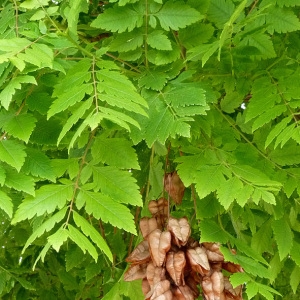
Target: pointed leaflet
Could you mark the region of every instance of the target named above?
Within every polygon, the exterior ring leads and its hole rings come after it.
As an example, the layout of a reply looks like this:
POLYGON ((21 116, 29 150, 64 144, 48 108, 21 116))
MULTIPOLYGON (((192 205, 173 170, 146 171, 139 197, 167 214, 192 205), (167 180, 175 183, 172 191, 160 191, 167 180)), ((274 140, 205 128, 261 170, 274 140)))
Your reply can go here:
POLYGON ((117 35, 114 40, 113 40, 109 46, 109 50, 112 51, 125 52, 129 51, 134 50, 141 47, 143 43, 143 32, 139 30, 133 30, 135 31, 122 33, 117 35))
POLYGON ((9 39, 0 39, 0 51, 7 52, 3 54, 0 54, 0 64, 6 61, 8 61, 8 59, 13 57, 24 50, 24 49, 28 47, 32 42, 28 40, 25 38, 13 38, 9 39))
POLYGON ((91 23, 91 26, 104 29, 109 30, 113 32, 120 32, 118 33, 125 32, 128 28, 128 31, 132 31, 133 29, 142 25, 143 21, 143 15, 139 12, 128 7, 119 7, 115 5, 113 8, 106 9, 103 13, 99 14, 97 18, 91 23))
POLYGON ((204 17, 200 13, 193 8, 183 2, 179 2, 168 1, 164 5, 159 11, 158 13, 154 14, 159 20, 162 28, 165 30, 178 30, 198 21, 204 17))
POLYGON ((68 224, 68 228, 69 234, 70 239, 80 247, 84 254, 87 251, 93 258, 97 263, 98 255, 96 249, 85 235, 84 235, 77 229, 70 224, 68 224))
POLYGON ((155 30, 147 35, 147 39, 146 40, 148 45, 149 45, 153 48, 160 50, 172 50, 171 42, 170 41, 163 31, 159 30, 155 30))
POLYGON ((266 16, 266 23, 268 26, 268 31, 273 35, 274 31, 280 33, 285 33, 299 30, 300 28, 300 22, 296 14, 295 14, 290 10, 273 6, 273 7, 269 9, 268 13, 266 16))
POLYGON ((63 208, 67 201, 71 200, 73 192, 73 185, 56 185, 43 185, 40 189, 36 191, 36 196, 34 197, 30 196, 25 198, 18 208, 12 221, 12 223, 16 223, 26 219, 31 219, 35 215, 39 216, 45 213, 50 213, 54 211, 58 207, 59 209, 63 208))
POLYGON ((118 203, 114 201, 109 197, 101 193, 97 193, 93 192, 85 191, 82 189, 78 196, 78 200, 85 203, 85 209, 88 214, 93 214, 96 219, 101 219, 105 222, 108 222, 117 227, 125 230, 134 234, 136 234, 136 229, 133 221, 133 217, 131 214, 129 209, 123 205, 118 203))
POLYGON ((233 203, 237 193, 243 188, 243 184, 241 180, 240 180, 236 177, 232 177, 220 186, 217 190, 218 199, 225 209, 227 210, 232 203, 233 203))
POLYGON ((83 59, 74 65, 67 73, 65 77, 56 84, 54 88, 53 97, 56 97, 51 106, 48 112, 47 118, 49 119, 52 116, 66 109, 71 106, 80 101, 84 98, 85 94, 90 94, 92 91, 92 85, 87 83, 91 77, 89 70, 91 66, 91 61, 88 59, 83 59))
POLYGON ((24 173, 18 173, 15 169, 11 168, 6 168, 6 174, 5 185, 18 191, 22 191, 31 195, 35 195, 35 184, 34 180, 31 176, 23 174, 24 173))
POLYGON ((88 3, 87 1, 75 0, 70 0, 69 4, 70 8, 69 10, 65 9, 65 13, 67 17, 68 24, 68 28, 70 32, 74 35, 78 34, 77 33, 77 26, 79 15, 79 13, 83 12, 86 13, 88 12, 88 3))
POLYGON ((93 176, 94 182, 96 186, 95 189, 100 189, 102 193, 108 196, 113 200, 117 202, 122 203, 134 205, 141 206, 143 205, 140 192, 139 193, 138 187, 135 180, 128 171, 123 171, 113 167, 105 166, 107 167, 93 167, 93 176))
POLYGON ((5 212, 6 212, 9 217, 12 218, 13 210, 13 205, 12 200, 7 194, 0 190, 0 209, 1 209, 5 212))
POLYGON ((293 234, 291 229, 286 219, 284 217, 280 219, 272 221, 272 226, 275 238, 278 248, 280 259, 281 260, 283 260, 289 253, 293 245, 293 234))
MULTIPOLYGON (((63 227, 62 227, 59 229, 53 234, 48 237, 48 243, 58 252, 63 243, 68 239, 69 235, 69 231, 63 227)), ((45 249, 47 246, 46 244, 45 249)))
POLYGON ((0 140, 0 161, 2 161, 8 164, 13 167, 19 171, 24 163, 26 155, 25 151, 24 150, 25 147, 21 144, 16 141, 16 140, 7 139, 5 140, 0 140))
MULTIPOLYGON (((201 168, 201 170, 197 170, 194 174, 195 178, 194 182, 196 183, 196 189, 200 199, 203 198, 208 195, 212 192, 218 189, 223 185, 226 184, 226 181, 222 171, 222 166, 220 165, 212 166, 206 165, 201 168)), ((180 172, 179 175, 181 176, 180 172)))
POLYGON ((37 84, 35 78, 32 76, 26 75, 22 75, 24 76, 20 76, 16 77, 9 81, 8 85, 1 91, 0 96, 0 101, 2 106, 3 106, 7 111, 12 100, 12 98, 16 91, 16 89, 21 89, 22 87, 22 85, 20 84, 24 83, 37 84))
POLYGON ((210 219, 205 219, 201 221, 200 229, 201 233, 201 241, 204 242, 218 242, 225 243, 229 240, 229 236, 227 232, 226 232, 214 221, 210 219))
MULTIPOLYGON (((69 86, 67 90, 55 100, 54 101, 50 108, 48 112, 48 119, 52 116, 60 112, 65 110, 69 107, 72 106, 83 99, 86 94, 90 94, 92 91, 92 87, 90 84, 78 83, 80 85, 76 86, 69 86)), ((83 74, 84 76, 87 74, 83 74)))
POLYGON ((132 143, 130 141, 123 138, 111 138, 97 137, 94 142, 92 146, 91 151, 94 161, 103 163, 120 168, 129 169, 133 168, 134 169, 140 169, 138 164, 138 160, 135 149, 132 147, 132 143))
MULTIPOLYGON (((105 101, 110 105, 126 109, 126 110, 135 112, 146 116, 147 115, 144 110, 141 106, 147 107, 147 103, 136 91, 136 89, 130 80, 125 76, 119 72, 105 69, 97 71, 96 75, 99 81, 97 86, 97 90, 101 93, 99 96, 100 100, 105 101)), ((96 64, 101 68, 101 64, 96 64)))
POLYGON ((0 127, 2 124, 2 129, 6 131, 7 133, 28 143, 31 134, 35 127, 36 119, 33 115, 29 113, 16 115, 12 113, 7 114, 4 112, 0 114, 0 127), (3 119, 4 117, 5 121, 3 119))
POLYGON ((64 217, 66 215, 67 207, 64 208, 55 214, 53 215, 48 219, 33 232, 26 242, 22 250, 22 255, 28 247, 29 246, 33 243, 36 239, 44 234, 44 232, 49 232, 55 225, 55 224, 60 222, 64 217))
POLYGON ((27 147, 26 150, 27 155, 25 161, 25 162, 22 168, 22 171, 27 174, 31 174, 38 177, 43 178, 50 180, 54 182, 56 177, 55 176, 54 169, 51 165, 51 161, 45 153, 37 149, 27 147))
POLYGON ((299 266, 295 266, 293 271, 292 272, 290 276, 290 284, 292 288, 294 294, 296 294, 296 292, 300 282, 300 268, 299 266))
POLYGON ((93 99, 91 96, 89 99, 84 101, 78 106, 76 110, 74 110, 69 118, 64 125, 61 132, 60 133, 57 142, 57 146, 63 138, 70 130, 73 126, 75 124, 79 121, 79 119, 83 117, 86 111, 91 107, 93 100, 93 99))
POLYGON ((52 49, 48 46, 44 44, 33 43, 30 48, 26 48, 24 52, 17 55, 17 58, 23 61, 25 61, 32 64, 38 66, 39 68, 50 67, 48 68, 53 68, 53 53, 52 49))
POLYGON ((229 20, 232 15, 234 11, 235 7, 232 1, 220 0, 212 0, 211 2, 210 0, 210 5, 207 13, 208 15, 208 19, 212 21, 216 24, 218 28, 223 28, 224 24, 229 20))
POLYGON ((271 223, 272 222, 268 221, 264 223, 263 223, 257 232, 254 234, 253 235, 251 243, 251 247, 258 253, 261 254, 268 251, 272 241, 272 232, 271 223))
POLYGON ((108 246, 106 242, 97 230, 85 219, 75 211, 73 211, 73 216, 75 224, 79 227, 81 227, 82 232, 87 236, 89 236, 94 243, 98 246, 100 250, 104 252, 111 262, 113 262, 113 257, 111 251, 108 246))

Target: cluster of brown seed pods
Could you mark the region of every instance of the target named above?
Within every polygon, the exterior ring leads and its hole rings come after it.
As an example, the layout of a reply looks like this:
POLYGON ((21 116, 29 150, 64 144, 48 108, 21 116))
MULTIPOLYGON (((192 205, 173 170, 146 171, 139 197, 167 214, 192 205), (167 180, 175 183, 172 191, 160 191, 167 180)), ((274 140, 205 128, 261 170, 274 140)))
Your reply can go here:
POLYGON ((124 275, 124 281, 130 281, 138 279, 142 279, 142 289, 146 300, 193 300, 198 298, 202 293, 202 298, 208 300, 242 300, 242 286, 233 288, 227 276, 223 274, 222 269, 230 273, 243 272, 241 266, 225 261, 217 243, 202 243, 200 244, 191 237, 191 229, 186 217, 178 219, 172 217, 168 217, 168 201, 161 197, 158 201, 152 200, 149 204, 149 211, 153 214, 151 218, 145 217, 140 220, 140 228, 144 239, 133 251, 126 259, 131 265, 124 275), (200 293, 199 285, 202 288, 200 293))

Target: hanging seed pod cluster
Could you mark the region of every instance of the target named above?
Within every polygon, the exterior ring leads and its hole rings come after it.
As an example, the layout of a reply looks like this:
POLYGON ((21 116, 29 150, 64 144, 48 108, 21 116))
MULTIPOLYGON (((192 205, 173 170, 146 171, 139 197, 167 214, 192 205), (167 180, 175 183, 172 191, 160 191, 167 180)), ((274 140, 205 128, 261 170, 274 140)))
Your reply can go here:
POLYGON ((224 262, 224 257, 216 243, 204 243, 200 244, 191 238, 191 229, 186 217, 178 219, 172 217, 168 217, 168 200, 161 198, 156 201, 152 200, 149 204, 149 211, 153 214, 151 218, 145 217, 140 220, 140 229, 144 239, 133 251, 126 259, 131 265, 124 275, 124 281, 130 281, 138 279, 142 279, 142 289, 146 300, 192 300, 197 299, 200 295, 199 285, 201 288, 203 299, 210 300, 238 300, 242 299, 242 286, 233 288, 227 276, 224 276, 222 270, 226 270, 230 273, 239 272, 243 272, 241 266, 228 262, 224 262))

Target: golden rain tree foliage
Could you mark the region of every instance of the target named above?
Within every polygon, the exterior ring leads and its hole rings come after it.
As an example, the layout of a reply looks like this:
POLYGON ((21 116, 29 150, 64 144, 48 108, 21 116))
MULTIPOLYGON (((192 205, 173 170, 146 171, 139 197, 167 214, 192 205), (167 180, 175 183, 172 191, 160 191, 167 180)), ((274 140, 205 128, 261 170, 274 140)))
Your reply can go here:
MULTIPOLYGON (((226 269, 213 273, 226 279, 226 289, 236 290, 243 299, 298 299, 300 294, 300 126, 300 4, 298 0, 1 0, 0 6, 0 299, 72 299, 137 300, 144 299, 141 280, 129 281, 127 257, 143 239, 139 226, 140 220, 151 215, 147 205, 153 200, 173 197, 170 185, 173 179, 163 180, 165 174, 178 174, 185 187, 182 203, 168 202, 165 220, 187 220, 193 243, 168 242, 167 248, 152 248, 152 261, 163 252, 162 265, 167 261, 170 277, 162 286, 170 295, 170 283, 184 286, 186 262, 176 265, 178 253, 173 247, 183 247, 193 269, 204 273, 215 266, 215 260, 209 259, 201 265, 196 261, 204 258, 197 251, 209 253, 211 245, 216 245, 223 264, 238 266, 238 274, 226 269)), ((216 300, 221 298, 207 289, 213 275, 195 286, 198 299, 216 300)), ((172 234, 179 239, 172 226, 159 225, 158 237, 172 234)), ((183 287, 174 299, 189 299, 189 292, 183 287)), ((150 290, 146 299, 163 299, 150 290)))

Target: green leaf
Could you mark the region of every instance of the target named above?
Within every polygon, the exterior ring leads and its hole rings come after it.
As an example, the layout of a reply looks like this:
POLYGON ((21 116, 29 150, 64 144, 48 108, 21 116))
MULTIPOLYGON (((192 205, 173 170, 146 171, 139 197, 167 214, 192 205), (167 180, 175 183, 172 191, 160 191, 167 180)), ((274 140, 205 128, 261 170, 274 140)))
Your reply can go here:
POLYGON ((77 26, 79 15, 81 12, 86 13, 88 12, 88 4, 86 1, 76 0, 70 0, 69 4, 70 8, 67 14, 68 27, 71 33, 75 35, 77 34, 77 26))
POLYGON ((202 170, 197 170, 194 175, 195 177, 196 189, 200 199, 203 198, 218 189, 223 185, 226 184, 226 181, 222 171, 222 167, 220 165, 212 166, 214 165, 209 166, 207 165, 200 169, 202 170))
POLYGON ((44 234, 44 232, 48 232, 58 223, 63 219, 66 214, 67 210, 67 207, 64 208, 53 215, 37 228, 30 236, 27 240, 22 250, 22 255, 25 251, 36 239, 44 234))
POLYGON ((70 224, 68 224, 68 228, 69 234, 68 234, 71 240, 72 239, 74 243, 78 245, 85 255, 86 251, 91 255, 96 262, 97 262, 98 256, 98 254, 95 247, 92 244, 85 235, 84 235, 77 229, 70 224))
POLYGON ((260 263, 253 259, 249 257, 243 256, 239 254, 233 254, 228 248, 222 247, 221 248, 221 252, 223 253, 225 261, 229 261, 242 266, 246 273, 249 273, 255 276, 258 276, 264 278, 268 278, 268 269, 265 267, 260 263))
POLYGON ((291 117, 287 117, 285 118, 279 122, 274 126, 273 125, 272 129, 269 134, 266 140, 265 144, 265 148, 269 146, 272 141, 286 128, 287 124, 291 121, 291 117))
MULTIPOLYGON (((65 256, 66 266, 66 271, 68 272, 75 267, 79 265, 84 261, 85 257, 85 256, 81 249, 78 247, 74 245, 73 247, 69 247, 68 251, 67 251, 65 256)), ((98 270, 98 275, 100 272, 100 270, 98 270)))
POLYGON ((160 50, 172 50, 171 42, 170 42, 169 38, 165 35, 163 31, 159 30, 156 30, 147 35, 147 40, 146 40, 148 44, 149 45, 153 48, 160 50))
POLYGON ((237 193, 243 188, 243 183, 236 177, 232 177, 220 186, 217 191, 218 197, 219 202, 223 205, 223 207, 227 210, 232 203, 233 203, 237 193))
POLYGON ((24 150, 25 148, 23 145, 14 140, 8 139, 3 139, 5 140, 0 140, 0 161, 2 161, 8 164, 18 170, 19 172, 25 161, 26 154, 24 150))
POLYGON ((69 235, 69 231, 66 229, 62 227, 59 229, 53 234, 48 237, 48 243, 58 252, 63 243, 68 239, 69 235))
POLYGON ((211 2, 210 0, 210 5, 207 13, 208 15, 209 20, 213 21, 217 26, 219 28, 223 28, 224 24, 229 20, 232 15, 234 11, 235 7, 232 1, 228 0, 212 0, 211 2))
POLYGON ((126 52, 134 50, 142 46, 143 42, 143 32, 138 30, 132 30, 134 31, 122 33, 116 36, 116 37, 111 43, 109 47, 110 52, 111 51, 126 52))
POLYGON ((262 224, 260 228, 253 236, 251 242, 251 247, 253 250, 254 248, 257 253, 261 254, 268 251, 270 247, 271 241, 272 243, 272 232, 271 223, 272 222, 268 221, 263 224, 262 224))
POLYGON ((43 152, 37 149, 27 147, 26 150, 26 154, 27 154, 25 162, 22 168, 22 171, 27 174, 31 174, 38 177, 47 179, 53 182, 55 181, 55 174, 53 169, 51 165, 51 161, 47 155, 43 152))
POLYGON ((94 181, 96 185, 95 189, 100 189, 102 193, 108 196, 113 200, 120 203, 131 204, 131 205, 142 206, 142 201, 140 193, 136 184, 136 181, 131 175, 128 171, 123 171, 119 170, 114 167, 93 167, 93 175, 94 181))
POLYGON ((285 33, 299 30, 300 28, 300 22, 296 14, 295 14, 290 10, 289 10, 282 8, 276 7, 274 6, 269 12, 266 17, 266 23, 268 26, 268 31, 273 35, 274 31, 280 33, 285 33))
POLYGON ((136 234, 136 229, 133 221, 133 217, 127 207, 114 201, 109 197, 101 193, 98 193, 81 190, 78 196, 79 201, 85 202, 85 208, 87 213, 93 214, 95 218, 101 219, 105 222, 108 222, 117 227, 125 230, 134 234, 136 234))
POLYGON ((279 255, 281 261, 288 255, 293 245, 293 234, 291 229, 286 219, 284 217, 278 220, 273 220, 272 225, 273 230, 276 242, 278 246, 279 255))
POLYGON ((198 21, 203 17, 200 13, 193 8, 183 2, 179 2, 167 1, 164 5, 155 16, 159 19, 161 26, 164 30, 178 30, 198 21))
POLYGON ((299 266, 295 266, 295 267, 292 272, 290 276, 290 284, 292 288, 294 294, 296 294, 298 286, 299 286, 300 280, 300 268, 299 266))
POLYGON ((18 173, 15 169, 10 168, 6 168, 6 174, 5 185, 18 191, 23 191, 29 194, 34 196, 35 194, 35 184, 34 179, 30 176, 26 175, 22 173, 18 173))
POLYGON ((85 219, 75 211, 73 211, 73 215, 74 221, 77 226, 81 228, 82 232, 87 236, 89 236, 94 243, 98 246, 100 250, 104 252, 111 262, 113 262, 113 256, 106 242, 97 230, 85 219))
POLYGON ((131 31, 137 27, 141 27, 143 22, 143 15, 136 11, 127 7, 122 7, 114 6, 113 8, 109 8, 104 11, 104 13, 99 14, 97 18, 91 23, 91 26, 108 30, 114 32, 125 32, 126 30, 131 31))
POLYGON ((54 60, 53 54, 53 50, 48 46, 44 44, 33 43, 30 48, 26 48, 24 53, 17 54, 17 58, 37 66, 40 68, 46 67, 53 68, 53 58, 54 60))
POLYGON ((99 97, 101 101, 106 101, 109 105, 118 107, 144 115, 146 115, 145 111, 141 106, 147 107, 147 103, 136 91, 136 89, 130 80, 125 76, 116 71, 112 71, 104 69, 97 71, 96 75, 99 81, 97 88, 100 93, 99 97))
POLYGON ((291 257, 300 268, 300 244, 295 241, 293 241, 293 244, 291 249, 290 252, 291 257))
POLYGON ((72 126, 78 122, 80 118, 82 118, 87 110, 91 107, 93 100, 93 99, 91 96, 89 99, 82 102, 75 111, 74 111, 66 122, 62 129, 62 130, 59 135, 57 142, 57 146, 58 145, 66 134, 71 130, 72 126))
MULTIPOLYGON (((273 44, 270 37, 266 34, 262 33, 255 33, 257 34, 246 35, 244 39, 239 43, 239 47, 252 46, 257 48, 260 52, 260 54, 255 54, 251 56, 250 57, 257 60, 264 59, 272 58, 276 57, 276 55, 273 44)), ((262 105, 264 105, 264 102, 262 102, 262 105)), ((264 94, 267 95, 269 94, 264 94)))
POLYGON ((210 219, 206 219, 202 220, 200 225, 201 235, 201 242, 217 242, 224 243, 228 242, 229 238, 229 237, 228 233, 223 230, 216 222, 210 219))
POLYGON ((83 83, 76 86, 72 86, 72 88, 68 88, 68 90, 61 95, 55 100, 54 101, 49 110, 47 115, 48 119, 52 116, 58 113, 67 109, 68 107, 72 106, 83 99, 86 94, 90 94, 92 91, 92 86, 89 84, 83 84, 83 83))
MULTIPOLYGON (((21 89, 23 83, 35 84, 36 85, 37 83, 34 77, 32 76, 26 75, 22 75, 24 76, 20 76, 16 77, 9 81, 8 85, 1 91, 0 96, 0 101, 2 106, 3 106, 7 111, 12 100, 12 98, 16 91, 16 89, 21 89)), ((1 46, 0 49, 1 51, 1 46)))
POLYGON ((239 285, 244 284, 250 281, 251 279, 248 274, 244 273, 238 273, 240 272, 236 273, 235 273, 231 275, 229 279, 234 288, 239 285))
POLYGON ((151 89, 159 91, 163 89, 163 88, 167 82, 167 75, 165 72, 161 72, 154 70, 146 70, 141 76, 139 80, 139 85, 140 87, 144 87, 148 89, 151 89))
POLYGON ((71 200, 73 193, 73 185, 52 185, 43 185, 40 189, 36 191, 36 196, 34 197, 30 196, 25 198, 18 208, 12 221, 12 223, 16 223, 26 219, 31 219, 35 215, 39 216, 45 213, 52 213, 56 208, 61 209, 63 208, 68 200, 71 200))
POLYGON ((300 151, 300 146, 296 145, 290 145, 292 146, 287 146, 282 149, 276 149, 270 152, 269 156, 273 161, 282 166, 293 165, 299 164, 300 162, 300 156, 299 149, 300 151))
POLYGON ((11 113, 7 114, 4 112, 0 114, 0 122, 2 125, 2 129, 4 130, 11 135, 24 141, 28 143, 31 134, 35 127, 36 119, 37 118, 33 117, 30 113, 16 115, 11 113))
POLYGON ((9 217, 12 218, 13 210, 13 205, 12 200, 7 194, 0 190, 0 209, 1 209, 5 212, 6 212, 9 217))
POLYGON ((100 162, 113 166, 120 168, 129 169, 133 168, 136 169, 140 169, 138 162, 137 156, 135 150, 132 146, 131 142, 123 138, 111 138, 97 137, 95 140, 91 150, 93 158, 97 163, 100 162))

